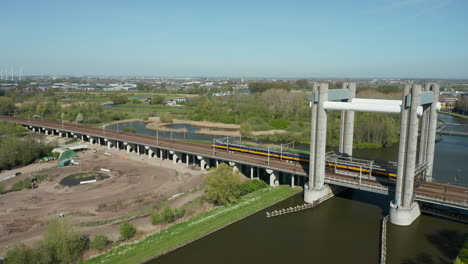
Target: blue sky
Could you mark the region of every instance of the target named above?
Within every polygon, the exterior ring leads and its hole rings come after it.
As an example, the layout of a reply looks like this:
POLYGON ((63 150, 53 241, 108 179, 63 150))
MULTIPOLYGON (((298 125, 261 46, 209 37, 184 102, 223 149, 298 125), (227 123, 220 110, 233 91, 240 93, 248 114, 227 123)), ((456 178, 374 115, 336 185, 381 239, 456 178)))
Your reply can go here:
POLYGON ((436 78, 468 78, 468 0, 417 0, 293 1, 258 1, 254 0, 222 1, 148 1, 126 1, 86 0, 74 1, 0 0, 0 68, 24 68, 24 74, 68 74, 170 76, 293 77, 371 77, 436 78))

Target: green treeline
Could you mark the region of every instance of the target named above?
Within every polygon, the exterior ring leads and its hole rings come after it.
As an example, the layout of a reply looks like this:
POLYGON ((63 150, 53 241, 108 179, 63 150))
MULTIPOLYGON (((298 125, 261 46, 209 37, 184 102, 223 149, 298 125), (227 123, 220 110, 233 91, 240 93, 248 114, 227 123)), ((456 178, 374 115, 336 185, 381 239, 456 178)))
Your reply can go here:
POLYGON ((38 135, 32 134, 26 135, 26 130, 22 127, 15 124, 4 122, 0 122, 0 170, 11 169, 15 167, 22 166, 29 164, 36 160, 45 156, 49 156, 54 146, 47 144, 39 143, 38 139, 38 135))
MULTIPOLYGON (((283 129, 287 132, 270 135, 259 136, 255 137, 273 141, 281 141, 310 142, 310 119, 311 115, 306 93, 298 92, 290 92, 283 89, 270 89, 260 93, 245 95, 235 95, 222 97, 206 96, 202 97, 196 102, 193 114, 188 117, 193 120, 204 120, 216 122, 240 124, 241 134, 245 137, 252 137, 251 132, 274 129, 283 129)), ((355 113, 354 141, 356 145, 363 147, 370 146, 377 147, 390 145, 398 142, 399 134, 399 115, 395 115, 372 113, 355 113)), ((327 142, 331 145, 337 145, 339 141, 340 111, 328 111, 327 142)), ((390 87, 392 91, 397 88, 390 87)))
POLYGON ((104 110, 99 103, 75 103, 68 105, 63 105, 55 101, 45 101, 43 102, 37 101, 22 104, 21 110, 17 108, 17 113, 24 118, 44 118, 44 120, 65 121, 76 123, 89 124, 99 124, 101 123, 125 119, 127 115, 126 113, 118 112, 109 112, 104 110))
POLYGON ((249 89, 253 92, 263 92, 270 89, 284 89, 289 91, 290 90, 293 88, 292 84, 289 82, 253 82, 249 83, 249 89))

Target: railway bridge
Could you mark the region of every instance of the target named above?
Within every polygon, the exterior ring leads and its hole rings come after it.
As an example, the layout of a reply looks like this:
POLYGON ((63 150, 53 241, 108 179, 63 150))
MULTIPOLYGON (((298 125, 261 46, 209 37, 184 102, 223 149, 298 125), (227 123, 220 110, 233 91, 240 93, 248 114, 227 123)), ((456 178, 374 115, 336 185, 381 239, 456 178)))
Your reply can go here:
POLYGON ((333 192, 332 186, 340 186, 394 196, 390 204, 390 222, 399 225, 409 225, 421 214, 417 201, 468 210, 468 188, 432 182, 432 165, 433 161, 436 129, 438 92, 439 86, 435 84, 426 84, 422 90, 420 85, 406 85, 403 92, 402 100, 379 100, 354 98, 356 87, 355 83, 345 83, 343 89, 328 90, 328 83, 314 84, 311 102, 311 148, 309 162, 288 160, 274 157, 237 152, 230 148, 218 149, 208 145, 138 134, 91 127, 68 123, 21 118, 9 116, 0 116, 0 120, 18 123, 32 131, 61 137, 72 138, 91 143, 149 156, 150 158, 169 159, 176 163, 184 163, 188 166, 196 164, 203 170, 218 166, 220 162, 225 162, 248 177, 265 179, 273 186, 280 184, 304 185, 304 201, 311 203, 333 192), (325 154, 326 136, 326 113, 331 110, 342 111, 340 138, 340 151, 352 157, 352 143, 355 111, 368 111, 401 115, 401 124, 397 179, 376 177, 366 171, 358 159, 346 161, 350 165, 361 169, 352 172, 335 168, 331 170, 325 164, 337 163, 336 157, 325 154), (422 120, 418 150, 418 119, 422 120), (415 181, 415 175, 420 179, 415 181))

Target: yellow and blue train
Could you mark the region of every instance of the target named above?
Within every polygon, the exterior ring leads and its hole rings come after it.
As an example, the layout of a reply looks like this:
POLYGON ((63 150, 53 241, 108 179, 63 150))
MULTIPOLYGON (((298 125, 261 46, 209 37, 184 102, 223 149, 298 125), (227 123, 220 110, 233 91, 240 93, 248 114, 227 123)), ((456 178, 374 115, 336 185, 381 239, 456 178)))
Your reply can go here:
MULTIPOLYGON (((354 161, 358 159, 336 155, 334 161, 327 161, 326 166, 330 168, 335 168, 364 173, 368 175, 396 178, 397 174, 397 170, 395 165, 387 162, 375 161, 370 166, 365 163, 359 165, 354 161)), ((267 156, 274 158, 303 162, 309 162, 309 155, 289 152, 282 152, 275 149, 266 149, 257 147, 235 144, 230 144, 218 142, 214 142, 212 146, 219 149, 223 149, 258 155, 267 156)))

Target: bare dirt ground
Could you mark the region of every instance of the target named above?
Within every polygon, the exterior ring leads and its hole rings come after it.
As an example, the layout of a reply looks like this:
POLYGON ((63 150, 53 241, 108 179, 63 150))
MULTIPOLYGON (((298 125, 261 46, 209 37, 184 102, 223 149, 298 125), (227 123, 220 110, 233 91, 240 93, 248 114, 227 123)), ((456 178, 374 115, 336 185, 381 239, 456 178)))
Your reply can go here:
MULTIPOLYGON (((93 145, 89 145, 91 149, 96 148, 97 152, 88 151, 79 153, 79 157, 74 159, 82 164, 77 166, 58 167, 58 162, 40 163, 33 164, 13 171, 22 171, 22 175, 2 182, 8 187, 18 181, 37 174, 47 174, 52 176, 52 180, 40 183, 38 189, 26 189, 19 191, 6 193, 0 196, 0 255, 8 247, 19 242, 31 245, 40 240, 50 220, 56 218, 61 213, 73 223, 81 233, 93 235, 98 234, 105 234, 114 240, 118 239, 119 224, 127 220, 128 216, 139 209, 148 208, 153 204, 160 201, 164 201, 177 194, 188 193, 170 200, 171 207, 178 207, 204 193, 200 191, 188 192, 202 185, 203 175, 201 171, 188 168, 183 164, 173 164, 170 160, 150 159, 146 156, 139 156, 135 153, 130 153, 93 145), (66 176, 83 172, 97 172, 102 168, 110 169, 109 178, 98 182, 70 187, 64 187, 58 183, 66 176), (91 224, 94 222, 109 220, 115 220, 110 223, 91 224), (111 156, 103 154, 108 152, 111 156)), ((143 234, 155 231, 160 227, 151 225, 149 213, 133 217, 131 220, 143 234)), ((12 174, 11 172, 2 172, 2 176, 12 174)))

